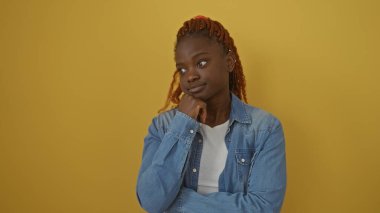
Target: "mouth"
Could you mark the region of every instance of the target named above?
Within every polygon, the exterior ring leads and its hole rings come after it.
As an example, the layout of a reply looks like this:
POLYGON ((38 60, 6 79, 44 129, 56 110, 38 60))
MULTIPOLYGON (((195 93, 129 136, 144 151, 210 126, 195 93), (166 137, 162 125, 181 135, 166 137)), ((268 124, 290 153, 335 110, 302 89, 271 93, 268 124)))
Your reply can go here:
POLYGON ((206 85, 204 84, 200 85, 199 85, 188 88, 188 91, 191 93, 197 93, 201 91, 205 88, 206 85))

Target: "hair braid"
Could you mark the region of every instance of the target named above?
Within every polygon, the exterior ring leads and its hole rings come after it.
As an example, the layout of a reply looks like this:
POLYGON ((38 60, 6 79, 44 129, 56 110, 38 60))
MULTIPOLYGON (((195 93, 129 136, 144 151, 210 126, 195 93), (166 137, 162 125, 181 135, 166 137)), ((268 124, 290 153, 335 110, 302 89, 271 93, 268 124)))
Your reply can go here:
MULTIPOLYGON (((215 38, 217 42, 221 44, 224 48, 225 53, 232 51, 236 60, 235 65, 233 71, 229 75, 229 87, 231 92, 237 96, 237 97, 247 103, 246 90, 245 91, 246 84, 245 77, 243 71, 242 65, 238 54, 236 46, 234 45, 234 41, 227 30, 219 22, 203 16, 198 16, 183 23, 183 26, 178 30, 176 43, 175 48, 180 40, 187 35, 197 34, 206 36, 210 38, 215 38)), ((176 70, 173 75, 173 79, 171 83, 165 104, 163 108, 159 110, 159 112, 163 111, 169 108, 170 104, 174 107, 179 104, 182 93, 179 83, 179 76, 176 70)))

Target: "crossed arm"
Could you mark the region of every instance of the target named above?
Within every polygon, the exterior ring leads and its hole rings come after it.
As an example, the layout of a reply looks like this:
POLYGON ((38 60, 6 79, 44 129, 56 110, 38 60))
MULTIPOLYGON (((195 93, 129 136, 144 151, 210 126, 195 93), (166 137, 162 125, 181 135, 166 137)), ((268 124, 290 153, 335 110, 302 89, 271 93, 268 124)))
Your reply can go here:
POLYGON ((138 179, 137 188, 137 195, 142 207, 149 212, 236 212, 279 212, 283 201, 286 185, 286 175, 285 148, 283 132, 281 125, 276 119, 273 123, 273 127, 261 149, 256 154, 255 159, 251 166, 251 171, 248 181, 248 186, 247 193, 239 192, 240 193, 217 192, 206 195, 202 195, 191 189, 182 186, 186 163, 194 136, 196 131, 199 127, 199 123, 185 114, 177 112, 170 125, 169 129, 164 133, 160 127, 156 117, 149 128, 149 132, 144 141, 143 159, 138 179))

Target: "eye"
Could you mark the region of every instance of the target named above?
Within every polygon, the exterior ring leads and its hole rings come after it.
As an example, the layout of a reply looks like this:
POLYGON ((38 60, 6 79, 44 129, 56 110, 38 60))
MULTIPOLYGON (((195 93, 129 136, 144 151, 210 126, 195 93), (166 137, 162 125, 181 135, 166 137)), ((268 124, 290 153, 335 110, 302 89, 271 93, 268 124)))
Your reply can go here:
POLYGON ((204 68, 207 64, 208 62, 206 60, 202 60, 200 61, 199 61, 197 65, 199 69, 200 68, 204 68))
POLYGON ((187 70, 184 68, 177 68, 177 71, 181 73, 182 74, 184 74, 187 70))

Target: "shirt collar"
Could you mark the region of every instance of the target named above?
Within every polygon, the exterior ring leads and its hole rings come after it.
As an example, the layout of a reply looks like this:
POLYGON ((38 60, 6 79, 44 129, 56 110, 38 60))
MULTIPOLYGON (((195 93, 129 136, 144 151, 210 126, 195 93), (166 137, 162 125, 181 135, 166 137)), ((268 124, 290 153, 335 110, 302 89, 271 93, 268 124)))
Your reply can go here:
POLYGON ((231 95, 231 107, 230 120, 233 121, 237 121, 237 122, 250 124, 251 123, 251 119, 248 115, 246 111, 246 107, 244 103, 235 95, 232 92, 231 95))

